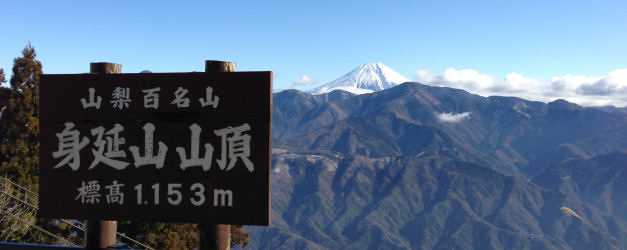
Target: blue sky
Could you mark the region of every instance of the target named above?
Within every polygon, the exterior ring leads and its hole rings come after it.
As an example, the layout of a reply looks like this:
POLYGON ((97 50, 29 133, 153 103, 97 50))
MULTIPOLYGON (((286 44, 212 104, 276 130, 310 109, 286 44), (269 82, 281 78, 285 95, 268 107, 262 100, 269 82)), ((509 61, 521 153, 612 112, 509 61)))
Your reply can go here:
MULTIPOLYGON (((491 77, 495 86, 506 81, 512 72, 545 85, 555 84, 556 79, 585 79, 574 87, 571 100, 576 101, 584 84, 593 85, 617 70, 627 69, 627 1, 368 1, 187 1, 64 1, 22 1, 0 0, 2 8, 0 19, 0 66, 10 75, 13 60, 29 41, 34 46, 44 67, 44 73, 83 73, 88 71, 89 62, 106 61, 123 64, 123 73, 135 73, 147 69, 156 72, 204 71, 204 59, 236 61, 238 71, 272 70, 277 73, 274 83, 275 89, 297 88, 310 89, 333 80, 364 63, 381 62, 410 79, 430 82, 435 85, 458 86, 446 72, 472 77, 472 72, 491 77), (319 83, 307 86, 293 85, 305 75, 319 83)), ((621 70, 613 83, 613 90, 627 92, 621 70)), ((626 95, 591 104, 606 104, 627 105, 626 95)), ((465 86, 477 79, 465 79, 459 87, 465 86)))

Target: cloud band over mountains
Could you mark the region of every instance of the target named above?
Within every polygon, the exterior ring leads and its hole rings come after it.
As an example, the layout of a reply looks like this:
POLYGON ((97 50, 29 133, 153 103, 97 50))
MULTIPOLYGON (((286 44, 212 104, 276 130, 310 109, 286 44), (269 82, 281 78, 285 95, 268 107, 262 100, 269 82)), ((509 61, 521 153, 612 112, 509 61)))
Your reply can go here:
POLYGON ((414 75, 414 79, 423 84, 464 89, 472 93, 484 96, 513 96, 530 100, 548 102, 558 99, 564 99, 585 106, 598 106, 613 105, 619 107, 627 106, 627 68, 614 70, 605 76, 593 77, 577 75, 569 75, 558 77, 553 77, 550 82, 544 82, 531 78, 525 77, 521 74, 514 72, 507 74, 504 79, 498 80, 491 76, 469 69, 458 70, 453 68, 448 68, 442 75, 435 75, 426 70, 418 70, 414 75))

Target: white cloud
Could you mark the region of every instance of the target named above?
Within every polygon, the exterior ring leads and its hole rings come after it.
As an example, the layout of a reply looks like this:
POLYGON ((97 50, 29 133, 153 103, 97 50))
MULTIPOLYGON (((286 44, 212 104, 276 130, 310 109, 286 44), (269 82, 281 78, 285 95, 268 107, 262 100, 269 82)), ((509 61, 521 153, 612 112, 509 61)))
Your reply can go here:
POLYGON ((494 77, 470 69, 458 70, 449 67, 442 75, 434 75, 430 72, 425 70, 418 70, 414 76, 417 81, 424 84, 457 88, 476 94, 487 96, 499 95, 504 96, 514 96, 530 100, 548 102, 558 99, 564 99, 585 106, 613 105, 618 107, 627 106, 627 69, 620 69, 610 72, 607 76, 593 77, 578 75, 567 75, 552 78, 550 82, 542 82, 536 79, 525 77, 519 73, 513 72, 506 75, 504 79, 496 81, 494 77))
POLYGON ((442 81, 447 82, 458 84, 462 84, 470 88, 476 88, 483 89, 489 87, 493 82, 492 77, 484 74, 480 74, 480 73, 474 70, 470 69, 460 70, 456 70, 453 68, 449 68, 443 73, 442 81))
POLYGON ((435 78, 431 72, 427 70, 421 70, 423 69, 419 70, 414 74, 414 77, 418 82, 427 84, 435 82, 435 78))
POLYGON ((599 80, 592 83, 585 83, 578 87, 578 91, 585 95, 604 95, 623 94, 623 95, 627 94, 627 69, 620 69, 612 72, 607 76, 604 77, 599 80))
POLYGON ((483 74, 471 69, 457 70, 453 68, 448 68, 443 75, 433 76, 430 72, 423 70, 419 70, 415 75, 418 81, 427 84, 435 85, 440 86, 461 88, 466 89, 471 89, 475 90, 488 88, 492 84, 493 80, 491 76, 483 74))
POLYGON ((551 81, 550 86, 554 92, 574 92, 583 85, 587 84, 591 84, 598 81, 602 79, 602 77, 590 77, 578 75, 569 75, 571 74, 559 77, 553 77, 551 81))
POLYGON ((468 118, 469 118, 470 112, 465 112, 463 113, 456 114, 454 113, 441 113, 437 114, 437 117, 440 121, 445 122, 452 123, 456 123, 468 118))
POLYGON ((504 80, 497 82, 493 83, 491 90, 495 92, 512 92, 510 93, 523 92, 537 90, 541 87, 541 83, 537 80, 530 78, 525 77, 521 74, 514 72, 507 74, 504 80))
POLYGON ((293 84, 298 85, 309 85, 314 84, 318 82, 318 80, 310 78, 309 76, 305 75, 303 75, 300 80, 293 81, 293 84))

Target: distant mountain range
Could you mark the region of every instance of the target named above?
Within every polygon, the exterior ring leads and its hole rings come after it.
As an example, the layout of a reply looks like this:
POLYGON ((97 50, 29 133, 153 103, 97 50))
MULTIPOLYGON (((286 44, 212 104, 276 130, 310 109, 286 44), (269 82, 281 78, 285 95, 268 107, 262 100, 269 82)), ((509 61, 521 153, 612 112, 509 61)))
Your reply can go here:
MULTIPOLYGON (((429 86, 410 82, 384 85, 382 80, 380 85, 355 83, 351 86, 374 91, 359 95, 342 90, 322 91, 318 96, 292 89, 275 93, 273 102, 272 227, 249 227, 252 248, 272 249, 627 249, 627 200, 621 192, 627 188, 627 116, 617 108, 587 108, 562 100, 544 103, 508 97, 482 97, 457 89, 429 86)), ((358 79, 353 72, 340 79, 358 79)), ((364 65, 357 71, 366 72, 371 65, 364 65)))
POLYGON ((315 94, 321 94, 328 93, 334 90, 341 90, 357 94, 369 93, 386 89, 393 87, 405 82, 409 82, 410 80, 388 67, 380 63, 371 63, 362 65, 343 76, 335 80, 317 88, 313 89, 310 93, 315 94))
POLYGON ((532 102, 517 98, 501 97, 486 98, 455 89, 428 86, 415 83, 407 83, 391 89, 364 95, 353 95, 336 91, 325 95, 315 96, 294 90, 283 91, 275 94, 273 132, 283 146, 303 150, 325 150, 349 154, 360 154, 371 157, 396 156, 427 154, 430 149, 441 149, 437 153, 456 157, 477 158, 472 162, 493 168, 504 173, 534 174, 549 165, 558 163, 565 157, 593 156, 627 147, 627 116, 619 113, 610 113, 591 108, 586 108, 561 100, 549 103, 532 102), (325 101, 329 96, 336 96, 335 101, 325 101))

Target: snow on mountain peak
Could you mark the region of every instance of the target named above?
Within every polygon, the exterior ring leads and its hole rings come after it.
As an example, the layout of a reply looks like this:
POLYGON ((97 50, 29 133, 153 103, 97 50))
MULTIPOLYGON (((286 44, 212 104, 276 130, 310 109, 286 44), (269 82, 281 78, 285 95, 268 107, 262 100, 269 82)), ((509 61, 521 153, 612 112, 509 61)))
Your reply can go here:
POLYGON ((343 76, 333 81, 312 90, 310 92, 314 94, 321 94, 330 92, 334 90, 342 90, 357 94, 363 94, 390 88, 405 82, 411 81, 390 68, 379 62, 380 63, 371 63, 362 65, 343 76))

